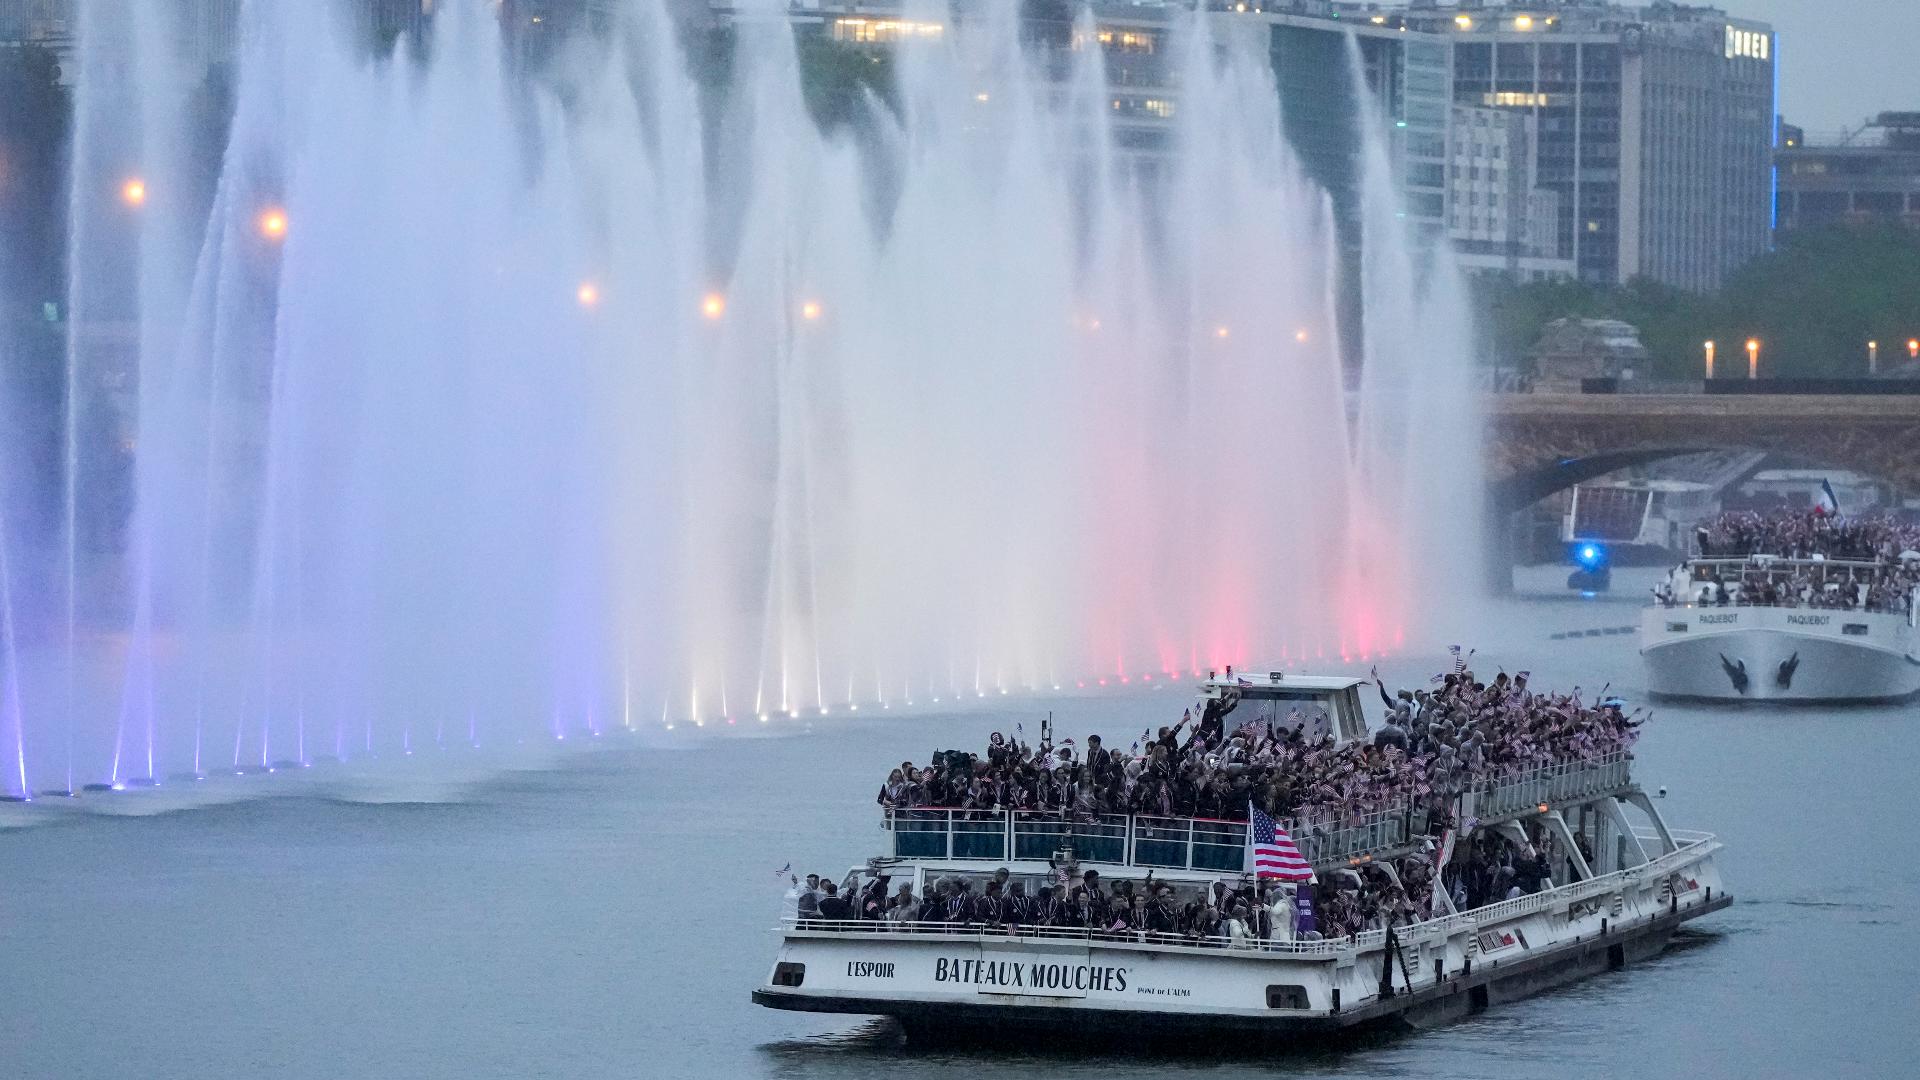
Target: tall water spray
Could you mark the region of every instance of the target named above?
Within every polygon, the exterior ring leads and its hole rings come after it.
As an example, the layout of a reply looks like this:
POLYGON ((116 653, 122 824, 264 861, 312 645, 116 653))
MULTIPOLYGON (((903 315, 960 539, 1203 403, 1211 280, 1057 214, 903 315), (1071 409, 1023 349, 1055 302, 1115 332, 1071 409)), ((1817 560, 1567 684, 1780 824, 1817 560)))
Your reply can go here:
POLYGON ((641 2, 538 78, 521 69, 481 0, 440 4, 431 39, 371 59, 325 5, 248 3, 230 116, 210 188, 195 189, 189 68, 169 3, 84 3, 73 191, 70 382, 61 533, 30 612, 38 660, 0 669, 0 733, 18 741, 9 790, 404 752, 433 742, 487 742, 1176 678, 1229 664, 1353 662, 1397 646, 1442 599, 1422 592, 1421 549, 1471 544, 1475 474, 1458 291, 1443 254, 1416 251, 1404 233, 1376 117, 1361 109, 1362 341, 1343 341, 1335 300, 1348 280, 1328 196, 1306 178, 1286 142, 1269 57, 1247 33, 1204 14, 1175 21, 1164 41, 1178 94, 1162 150, 1124 149, 1115 136, 1104 59, 1090 21, 1057 46, 1027 43, 1007 4, 936 14, 893 54, 891 94, 868 94, 850 123, 825 132, 808 110, 793 32, 780 4, 737 18, 725 85, 699 86, 663 7, 641 2), (115 489, 103 439, 129 459, 130 498, 115 489))

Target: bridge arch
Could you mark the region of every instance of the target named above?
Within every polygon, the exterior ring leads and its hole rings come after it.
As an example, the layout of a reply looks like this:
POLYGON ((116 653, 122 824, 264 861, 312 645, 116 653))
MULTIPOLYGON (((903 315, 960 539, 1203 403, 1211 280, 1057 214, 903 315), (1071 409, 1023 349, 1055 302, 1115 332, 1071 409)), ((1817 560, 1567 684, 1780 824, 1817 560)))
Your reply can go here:
POLYGON ((1920 395, 1833 396, 1793 395, 1508 395, 1491 401, 1488 412, 1489 508, 1500 520, 1552 493, 1615 470, 1690 453, 1723 450, 1775 453, 1874 476, 1908 493, 1920 492, 1920 395))

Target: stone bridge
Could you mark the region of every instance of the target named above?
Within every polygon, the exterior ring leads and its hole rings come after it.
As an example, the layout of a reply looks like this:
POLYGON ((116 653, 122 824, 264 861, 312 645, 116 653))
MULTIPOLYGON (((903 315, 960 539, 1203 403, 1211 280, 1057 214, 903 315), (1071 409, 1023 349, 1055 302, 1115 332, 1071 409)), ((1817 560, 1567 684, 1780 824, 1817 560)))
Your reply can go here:
POLYGON ((1551 493, 1614 470, 1686 453, 1713 450, 1750 450, 1790 455, 1818 466, 1851 470, 1886 481, 1908 495, 1920 493, 1920 395, 1714 394, 1710 395, 1512 394, 1485 398, 1488 433, 1487 461, 1492 487, 1489 507, 1499 520, 1551 493))

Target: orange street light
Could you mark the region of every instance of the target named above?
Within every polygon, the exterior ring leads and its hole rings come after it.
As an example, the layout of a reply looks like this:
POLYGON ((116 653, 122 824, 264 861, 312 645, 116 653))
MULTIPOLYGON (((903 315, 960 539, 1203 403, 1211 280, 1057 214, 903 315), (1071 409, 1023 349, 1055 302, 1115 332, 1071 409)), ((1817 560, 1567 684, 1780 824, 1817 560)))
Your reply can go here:
POLYGON ((1910 339, 1907 344, 1908 350, 1911 358, 1920 358, 1920 339, 1910 339))
POLYGON ((580 307, 589 308, 596 306, 601 299, 599 287, 590 281, 580 283, 576 292, 576 297, 580 307))
POLYGON ((277 241, 285 237, 289 227, 288 219, 284 211, 276 208, 265 211, 260 215, 258 223, 261 234, 269 240, 277 241))
POLYGON ((1712 339, 1704 342, 1705 358, 1705 378, 1711 380, 1714 376, 1716 343, 1712 339))
POLYGON ((817 321, 822 315, 822 306, 816 301, 809 300, 803 303, 800 310, 801 316, 808 321, 817 321))
POLYGON ((702 300, 701 312, 704 317, 710 320, 717 320, 725 314, 725 299, 720 293, 708 293, 702 300))
POLYGON ((120 191, 121 200, 129 207, 138 208, 144 205, 147 198, 147 189, 143 179, 134 177, 126 180, 122 185, 120 191))
POLYGON ((1871 340, 1867 342, 1869 374, 1877 374, 1878 344, 1877 340, 1871 340))
POLYGON ((1749 368, 1748 375, 1749 379, 1757 379, 1758 357, 1762 343, 1756 338, 1750 338, 1746 343, 1746 348, 1749 360, 1749 368))
POLYGON ((1227 339, 1230 335, 1230 328, 1222 324, 1215 329, 1215 336, 1219 339, 1227 339))

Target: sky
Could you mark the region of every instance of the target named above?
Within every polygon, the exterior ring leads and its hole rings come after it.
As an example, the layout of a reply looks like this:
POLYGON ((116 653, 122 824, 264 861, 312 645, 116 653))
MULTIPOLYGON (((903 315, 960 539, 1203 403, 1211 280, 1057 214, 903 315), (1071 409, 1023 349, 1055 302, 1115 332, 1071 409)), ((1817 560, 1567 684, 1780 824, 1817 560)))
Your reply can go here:
POLYGON ((1718 0, 1718 5, 1734 16, 1770 21, 1780 36, 1780 110, 1787 122, 1806 128, 1811 136, 1824 136, 1860 126, 1868 117, 1883 111, 1920 111, 1920 0, 1718 0))

